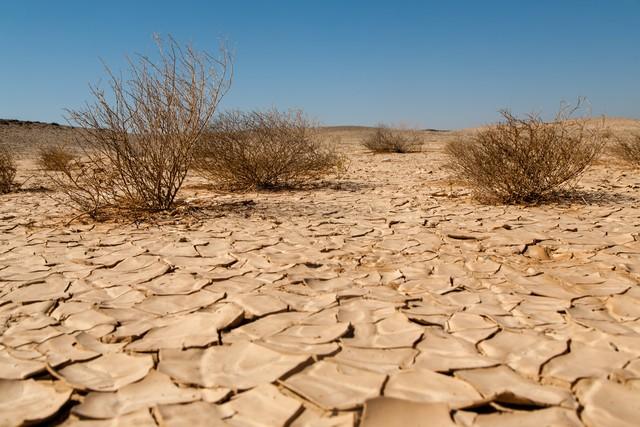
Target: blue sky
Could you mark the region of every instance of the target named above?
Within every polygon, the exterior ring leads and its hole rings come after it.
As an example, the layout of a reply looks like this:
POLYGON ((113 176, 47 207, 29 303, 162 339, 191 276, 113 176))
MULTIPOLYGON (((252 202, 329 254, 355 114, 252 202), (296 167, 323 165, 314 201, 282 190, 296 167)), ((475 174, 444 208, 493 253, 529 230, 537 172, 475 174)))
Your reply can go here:
POLYGON ((124 69, 125 54, 153 51, 152 33, 171 33, 180 42, 193 42, 197 48, 216 49, 219 37, 227 38, 235 51, 235 81, 221 108, 302 108, 312 117, 326 124, 374 124, 381 121, 436 128, 455 128, 473 126, 497 120, 497 109, 508 107, 518 114, 533 111, 554 112, 562 100, 573 101, 579 96, 588 96, 593 113, 640 118, 640 0, 379 1, 312 1, 182 0, 39 1, 25 0, 0 3, 0 118, 63 122, 64 108, 76 108, 89 99, 88 84, 104 79, 101 58, 115 70, 124 69))

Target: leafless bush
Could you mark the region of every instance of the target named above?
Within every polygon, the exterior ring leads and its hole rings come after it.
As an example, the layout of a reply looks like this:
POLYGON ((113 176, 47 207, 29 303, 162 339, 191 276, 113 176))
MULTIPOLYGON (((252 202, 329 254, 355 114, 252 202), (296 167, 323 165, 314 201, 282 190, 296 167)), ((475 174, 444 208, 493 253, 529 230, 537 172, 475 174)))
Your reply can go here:
POLYGON ((10 148, 10 147, 5 144, 0 144, 0 194, 8 193, 14 188, 14 182, 17 170, 15 160, 10 148))
POLYGON ((636 134, 627 137, 618 139, 613 148, 613 152, 619 157, 626 161, 636 165, 636 166, 640 166, 640 134, 636 134))
POLYGON ((553 122, 545 122, 538 116, 532 114, 523 119, 517 118, 507 111, 501 111, 504 121, 492 127, 480 131, 469 141, 455 141, 448 144, 446 149, 449 159, 449 166, 458 178, 468 184, 475 191, 477 198, 506 203, 522 203, 539 202, 555 192, 569 188, 573 185, 602 150, 604 143, 601 130, 588 126, 587 119, 571 118, 577 108, 562 107, 553 122))
POLYGON ((406 153, 420 151, 423 144, 422 138, 414 132, 401 131, 392 129, 382 124, 376 127, 375 131, 362 141, 363 146, 375 153, 406 153))
POLYGON ((294 185, 319 178, 341 167, 344 163, 343 157, 336 152, 334 148, 320 141, 316 129, 300 111, 284 113, 276 110, 246 112, 233 112, 220 115, 202 139, 195 159, 194 168, 204 177, 236 189, 263 188, 275 188, 294 185))
POLYGON ((41 169, 48 171, 62 171, 67 169, 69 165, 74 159, 74 155, 65 147, 61 145, 55 145, 51 146, 46 146, 39 149, 37 155, 37 162, 41 169))
POLYGON ((229 52, 221 45, 219 58, 197 50, 190 46, 182 47, 170 36, 167 43, 156 37, 158 52, 157 59, 141 55, 129 60, 128 78, 118 77, 106 66, 109 82, 108 93, 96 87, 90 87, 94 102, 79 110, 68 111, 70 121, 81 129, 82 160, 70 161, 63 170, 52 173, 54 181, 78 209, 94 213, 103 208, 164 210, 172 205, 189 169, 196 143, 213 116, 221 98, 228 90, 231 80, 231 61, 229 52))

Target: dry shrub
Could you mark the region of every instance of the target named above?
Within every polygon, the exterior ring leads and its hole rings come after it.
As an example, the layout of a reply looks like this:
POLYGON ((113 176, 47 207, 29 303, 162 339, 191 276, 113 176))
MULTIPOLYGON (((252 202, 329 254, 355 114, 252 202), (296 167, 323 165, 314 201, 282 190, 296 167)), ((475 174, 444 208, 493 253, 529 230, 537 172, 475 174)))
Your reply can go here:
POLYGON ((202 139, 193 166, 200 174, 209 179, 235 189, 265 188, 276 188, 296 185, 317 179, 344 166, 344 158, 335 151, 334 147, 320 141, 316 128, 299 110, 286 113, 275 110, 270 111, 232 112, 220 115, 202 139))
POLYGON ((375 153, 407 153, 420 151, 423 144, 422 138, 417 133, 413 132, 401 131, 392 129, 385 125, 378 125, 374 131, 361 142, 363 146, 375 153))
POLYGON ((604 142, 601 131, 588 125, 588 120, 572 118, 578 107, 571 108, 564 106, 560 111, 553 122, 546 122, 536 115, 532 114, 523 119, 517 118, 507 111, 500 111, 505 121, 480 131, 468 141, 452 141, 446 147, 446 152, 449 158, 449 166, 457 177, 471 187, 479 199, 507 203, 533 203, 542 201, 553 193, 567 189, 576 184, 582 174, 601 152, 604 142))
POLYGON ((9 193, 13 188, 17 169, 14 157, 9 146, 5 144, 0 144, 0 194, 9 193))
POLYGON ((53 146, 46 146, 39 149, 37 153, 37 162, 41 169, 48 171, 63 171, 67 169, 69 165, 69 163, 73 161, 75 156, 66 148, 60 145, 55 145, 53 146))
POLYGON ((613 147, 613 152, 619 157, 624 160, 637 166, 640 166, 640 134, 635 134, 637 135, 632 135, 625 138, 618 139, 618 140, 613 147))
POLYGON ((190 167, 196 143, 212 117, 221 98, 229 88, 231 80, 231 65, 229 52, 221 45, 219 58, 189 46, 181 47, 171 36, 166 43, 156 36, 158 54, 156 58, 139 55, 129 61, 128 78, 118 77, 106 66, 109 82, 108 93, 95 87, 90 87, 94 102, 79 110, 69 111, 69 121, 80 128, 82 158, 71 161, 62 169, 50 174, 57 186, 77 208, 94 216, 101 208, 159 210, 171 207, 190 167))

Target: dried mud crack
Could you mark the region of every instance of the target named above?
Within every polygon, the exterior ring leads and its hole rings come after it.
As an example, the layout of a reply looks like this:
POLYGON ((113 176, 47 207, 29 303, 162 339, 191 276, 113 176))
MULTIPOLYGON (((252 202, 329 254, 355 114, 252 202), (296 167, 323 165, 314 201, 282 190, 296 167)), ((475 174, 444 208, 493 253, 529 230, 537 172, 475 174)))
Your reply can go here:
MULTIPOLYGON (((465 196, 451 197, 439 151, 390 156, 384 163, 353 148, 351 172, 339 183, 300 191, 218 195, 221 215, 178 215, 165 223, 66 223, 69 213, 38 192, 2 195, 0 216, 0 425, 54 424, 70 426, 101 420, 117 425, 313 426, 389 426, 388 421, 428 419, 441 426, 633 426, 640 415, 640 209, 636 176, 599 165, 585 175, 585 190, 597 189, 605 177, 613 196, 592 201, 534 206, 485 206, 465 196), (427 178, 411 176, 398 166, 409 157, 416 168, 432 171, 427 178)), ((184 199, 211 196, 194 177, 184 199)))

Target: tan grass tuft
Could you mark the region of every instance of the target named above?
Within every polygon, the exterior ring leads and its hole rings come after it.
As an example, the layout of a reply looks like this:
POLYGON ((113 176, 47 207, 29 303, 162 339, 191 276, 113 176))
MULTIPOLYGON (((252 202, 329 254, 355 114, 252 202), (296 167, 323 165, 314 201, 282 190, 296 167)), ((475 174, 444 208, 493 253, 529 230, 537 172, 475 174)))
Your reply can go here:
POLYGON ((317 130, 301 111, 281 112, 274 110, 269 111, 233 112, 220 115, 202 139, 194 163, 195 169, 203 176, 213 181, 234 189, 267 188, 271 189, 292 186, 318 179, 344 166, 344 158, 336 152, 335 147, 320 140, 317 130))
POLYGON ((564 107, 552 122, 545 122, 538 115, 532 114, 519 119, 506 110, 500 111, 505 121, 480 131, 468 141, 457 140, 448 144, 446 150, 449 160, 448 166, 453 170, 455 176, 474 190, 476 197, 482 200, 503 203, 534 203, 542 201, 555 192, 572 188, 602 150, 605 141, 602 130, 588 125, 588 119, 571 118, 576 108, 564 107))
POLYGON ((375 153, 404 153, 417 152, 421 150, 423 143, 422 138, 416 132, 396 130, 382 124, 377 126, 373 132, 362 141, 362 145, 369 150, 375 153))

